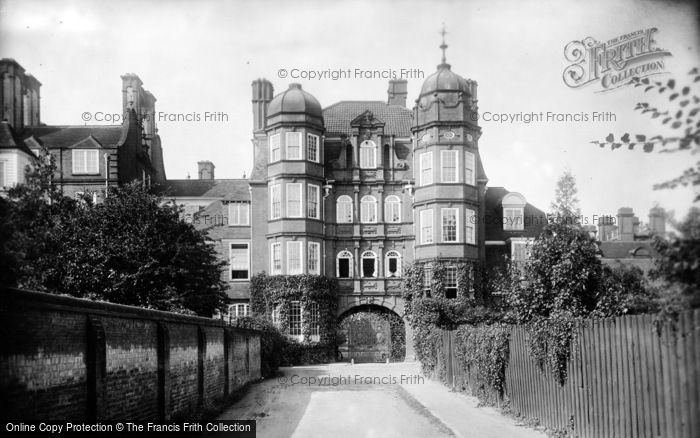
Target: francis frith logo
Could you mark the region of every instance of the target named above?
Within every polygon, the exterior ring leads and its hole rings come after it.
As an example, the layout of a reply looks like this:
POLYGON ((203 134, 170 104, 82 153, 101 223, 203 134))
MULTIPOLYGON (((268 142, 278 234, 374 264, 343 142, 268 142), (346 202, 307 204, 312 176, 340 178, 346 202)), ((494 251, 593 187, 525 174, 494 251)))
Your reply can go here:
POLYGON ((572 63, 563 71, 563 79, 566 85, 572 88, 578 88, 588 85, 599 83, 601 88, 598 92, 609 91, 628 84, 633 77, 640 78, 666 72, 665 68, 664 57, 672 56, 669 51, 658 47, 655 38, 658 28, 649 28, 628 33, 601 43, 590 36, 579 41, 573 41, 566 45, 564 52, 567 62, 572 63))

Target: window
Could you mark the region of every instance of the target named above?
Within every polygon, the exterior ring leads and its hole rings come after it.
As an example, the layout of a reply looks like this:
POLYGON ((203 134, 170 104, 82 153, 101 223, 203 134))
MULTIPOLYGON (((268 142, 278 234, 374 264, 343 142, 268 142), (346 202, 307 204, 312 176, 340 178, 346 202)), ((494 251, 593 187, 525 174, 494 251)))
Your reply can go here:
POLYGON ((372 169, 376 168, 376 154, 377 148, 375 143, 369 140, 361 142, 360 149, 360 167, 366 169, 372 169))
POLYGON ((318 303, 314 302, 310 302, 308 312, 309 318, 309 322, 311 341, 318 342, 320 339, 320 335, 319 312, 318 303))
POLYGON ((401 223, 401 202, 399 196, 391 195, 386 198, 385 203, 385 221, 389 223, 401 223))
POLYGON ((238 304, 233 304, 229 306, 229 317, 234 318, 245 317, 249 315, 249 304, 240 303, 238 304))
POLYGON ((432 152, 425 152, 420 155, 420 165, 421 185, 428 185, 433 183, 432 158, 432 152))
POLYGON ((302 246, 303 242, 299 241, 291 241, 287 243, 287 275, 297 275, 303 273, 302 260, 302 246))
POLYGON ((348 251, 341 251, 337 257, 337 278, 353 278, 353 261, 352 263, 353 258, 352 254, 348 251))
POLYGON ((337 198, 337 208, 336 217, 337 223, 353 223, 353 206, 352 200, 348 195, 343 195, 337 198))
POLYGON ((442 222, 442 242, 457 242, 458 238, 457 233, 457 211, 459 211, 455 208, 441 208, 442 222))
POLYGON ((393 250, 386 253, 386 277, 401 277, 401 258, 400 254, 396 251, 393 250))
POLYGON ((458 175, 457 171, 458 159, 458 150, 442 150, 441 153, 441 181, 444 183, 454 183, 458 182, 458 175))
POLYGON ((249 255, 249 243, 230 243, 230 280, 247 280, 249 277, 249 264, 250 260, 249 255))
POLYGON ((275 305, 272 310, 271 316, 272 322, 275 327, 279 327, 281 322, 280 319, 280 312, 279 305, 275 305))
POLYGON ((377 202, 375 197, 367 195, 362 197, 361 202, 361 223, 377 223, 377 202))
POLYGON ((302 183, 289 183, 286 185, 287 191, 287 217, 302 217, 302 183))
POLYGON ((275 134, 270 137, 269 142, 270 152, 270 162, 280 161, 280 134, 275 134))
POLYGON ((457 298, 457 289, 458 285, 457 276, 457 267, 453 266, 448 266, 445 272, 445 286, 446 298, 457 298))
POLYGON ((320 197, 320 187, 317 185, 308 184, 307 189, 307 217, 314 219, 320 219, 320 211, 319 207, 320 197))
POLYGON ((362 278, 377 278, 377 258, 376 254, 372 251, 364 251, 361 256, 362 264, 362 278))
POLYGON ((320 244, 316 242, 308 242, 308 273, 315 275, 320 275, 320 244))
POLYGON ((228 222, 230 226, 249 226, 249 204, 241 202, 228 203, 229 215, 228 222))
POLYGON ((99 151, 95 150, 72 150, 72 174, 99 174, 99 151))
POLYGON ((431 290, 432 284, 432 267, 429 265, 424 265, 423 270, 423 286, 424 290, 431 290))
POLYGON ((428 244, 433 242, 433 211, 429 209, 420 211, 421 242, 421 244, 428 244))
POLYGON ((271 211, 271 219, 277 219, 281 217, 281 188, 280 184, 274 184, 270 186, 271 211))
POLYGON ((531 239, 524 238, 520 239, 513 239, 511 242, 511 260, 518 264, 524 262, 528 260, 530 256, 530 249, 531 239))
POLYGON ((474 245, 476 242, 476 224, 477 220, 475 211, 469 208, 465 208, 465 243, 474 245))
POLYGON ((524 229, 523 208, 503 208, 503 229, 509 231, 516 231, 524 229))
POLYGON ((319 162, 319 136, 311 134, 307 134, 307 160, 314 162, 319 162))
POLYGON ((277 242, 271 244, 271 271, 272 275, 278 275, 282 274, 282 260, 281 247, 281 243, 277 242))
POLYGON ((465 183, 469 185, 475 185, 475 155, 471 152, 466 151, 465 154, 465 183))
POLYGON ((301 307, 299 301, 291 301, 289 311, 289 334, 293 336, 298 336, 302 335, 302 328, 301 307))
POLYGON ((286 132, 286 158, 289 160, 300 160, 302 156, 301 153, 302 132, 286 132))

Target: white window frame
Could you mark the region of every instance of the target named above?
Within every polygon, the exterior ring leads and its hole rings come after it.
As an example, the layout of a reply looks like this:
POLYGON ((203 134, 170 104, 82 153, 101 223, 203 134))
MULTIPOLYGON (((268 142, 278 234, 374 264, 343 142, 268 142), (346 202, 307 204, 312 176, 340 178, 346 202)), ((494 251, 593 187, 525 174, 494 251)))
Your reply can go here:
POLYGON ((459 208, 441 208, 441 241, 447 243, 454 243, 459 242, 459 208), (454 240, 446 240, 446 225, 445 221, 447 217, 447 213, 454 213, 455 222, 454 226, 455 236, 454 240))
POLYGON ((278 219, 282 217, 282 209, 281 188, 281 184, 278 183, 270 185, 270 219, 278 219))
MULTIPOLYGON (((228 270, 229 274, 229 281, 233 282, 242 281, 248 281, 250 278, 250 241, 227 241, 229 252, 229 266, 228 270), (246 257, 247 259, 245 264, 246 266, 247 276, 244 278, 233 278, 232 272, 234 269, 232 250, 234 245, 240 246, 245 244, 246 250, 246 257)), ((242 271, 244 269, 237 269, 238 271, 242 271)))
POLYGON ((465 166, 464 164, 465 172, 465 184, 475 186, 476 168, 476 157, 474 153, 465 150, 465 166))
POLYGON ((524 207, 503 207, 503 231, 520 231, 524 230, 524 207), (512 218, 520 218, 518 219, 514 219, 512 218))
POLYGON ((249 218, 250 212, 249 203, 245 202, 230 202, 228 205, 228 214, 229 212, 228 225, 231 226, 249 226, 250 222, 249 218))
POLYGON ((303 183, 286 183, 286 211, 287 217, 296 218, 303 217, 303 183), (290 195, 292 189, 298 190, 299 197, 297 206, 297 210, 293 210, 292 198, 290 195))
POLYGON ((361 219, 361 223, 377 223, 378 218, 377 211, 377 200, 374 196, 370 195, 366 195, 361 198, 360 207, 361 219))
POLYGON ((534 238, 512 238, 511 241, 510 256, 512 261, 516 263, 516 264, 525 262, 530 259, 531 251, 531 246, 534 241, 534 238), (524 258, 516 258, 516 246, 521 246, 524 248, 522 250, 524 254, 524 258))
POLYGON ((311 133, 307 133, 306 140, 307 138, 307 160, 312 162, 319 163, 320 161, 320 137, 311 133), (313 157, 311 156, 313 151, 313 157))
POLYGON ((440 154, 441 156, 441 183, 457 183, 459 180, 459 154, 457 150, 442 150, 440 154), (446 169, 449 168, 445 165, 451 160, 447 157, 452 157, 452 162, 450 168, 454 170, 453 178, 447 178, 447 174, 446 169))
POLYGON ((321 261, 320 254, 320 243, 316 242, 308 242, 308 246, 307 253, 308 257, 307 264, 307 268, 308 274, 313 275, 320 275, 320 265, 321 261))
POLYGON ((235 318, 244 317, 249 316, 250 313, 249 308, 249 304, 243 303, 237 303, 236 304, 232 304, 229 308, 231 313, 233 313, 232 317, 235 318), (232 312, 231 311, 232 309, 234 311, 232 312))
POLYGON ((280 161, 281 157, 281 134, 277 133, 270 136, 269 139, 270 158, 270 162, 275 162, 280 161))
POLYGON ((287 275, 298 275, 304 273, 304 261, 303 241, 288 241, 286 246, 287 254, 286 252, 287 266, 287 275), (299 264, 298 267, 293 266, 292 264, 294 260, 292 257, 293 253, 293 247, 297 247, 299 256, 298 261, 299 264))
POLYGON ((371 140, 364 140, 360 145, 360 169, 377 169, 377 147, 376 143, 371 140))
POLYGON ((455 299, 456 297, 459 285, 458 274, 458 270, 456 266, 447 266, 445 272, 445 292, 447 296, 448 289, 454 289, 455 293, 455 299))
POLYGON ((303 156, 303 151, 302 132, 286 132, 286 136, 285 140, 286 140, 285 146, 286 152, 286 160, 301 160, 303 156), (292 155, 290 147, 290 139, 297 136, 298 144, 298 150, 296 155, 292 155))
POLYGON ((377 255, 374 251, 368 250, 362 253, 361 256, 360 270, 361 278, 378 278, 378 259, 377 255), (373 260, 374 264, 374 270, 372 276, 366 276, 364 270, 364 260, 373 260))
POLYGON ((402 275, 401 254, 395 250, 391 250, 386 253, 385 258, 385 278, 400 278, 402 275), (397 269, 395 274, 391 274, 389 269, 390 265, 389 260, 391 259, 396 259, 397 269))
POLYGON ((420 240, 421 244, 430 244, 434 243, 435 239, 434 234, 434 226, 433 209, 424 209, 419 212, 420 224, 420 240))
POLYGON ((289 301, 289 330, 288 334, 293 337, 297 338, 303 336, 303 310, 300 301, 289 301), (298 313, 294 310, 298 307, 298 313))
POLYGON ((423 289, 426 290, 432 290, 433 274, 433 272, 432 265, 428 264, 425 264, 422 269, 423 269, 423 289))
POLYGON ((353 255, 350 251, 344 250, 338 253, 336 257, 336 277, 345 279, 346 278, 350 279, 354 277, 354 268, 353 255), (348 277, 340 277, 339 261, 342 259, 348 259, 349 275, 348 277))
POLYGON ((77 175, 100 175, 99 162, 99 151, 91 149, 74 149, 72 152, 72 174, 77 175), (79 158, 80 154, 84 157, 79 158), (94 167, 90 166, 94 164, 94 167))
POLYGON ((281 242, 271 242, 270 259, 271 264, 270 269, 272 275, 281 275, 283 270, 282 257, 282 246, 281 242))
POLYGON ((337 198, 336 203, 336 223, 353 223, 353 219, 354 214, 353 209, 353 201, 351 197, 347 195, 342 195, 337 198), (341 208, 341 204, 345 206, 342 210, 341 208), (345 209, 349 209, 349 211, 342 211, 345 209), (347 215, 344 213, 349 213, 347 215))
POLYGON ((401 223, 402 219, 401 210, 401 199, 396 195, 388 195, 385 200, 385 214, 384 218, 385 222, 390 223, 401 223), (394 219, 393 209, 396 213, 396 219, 394 219))
POLYGON ((465 243, 475 245, 476 243, 477 220, 476 219, 476 211, 470 208, 465 208, 465 243))
POLYGON ((423 186, 433 184, 434 180, 433 173, 433 152, 431 151, 421 153, 419 157, 420 167, 420 185, 423 186))
MULTIPOLYGON (((310 339, 312 342, 316 342, 320 341, 320 318, 319 307, 317 302, 311 301, 307 303, 309 306, 307 313, 309 317, 310 339)), ((302 320, 303 318, 303 312, 302 314, 302 320)))
POLYGON ((320 186, 312 184, 307 184, 307 217, 314 219, 320 219, 320 186), (315 207, 315 211, 311 209, 315 207))

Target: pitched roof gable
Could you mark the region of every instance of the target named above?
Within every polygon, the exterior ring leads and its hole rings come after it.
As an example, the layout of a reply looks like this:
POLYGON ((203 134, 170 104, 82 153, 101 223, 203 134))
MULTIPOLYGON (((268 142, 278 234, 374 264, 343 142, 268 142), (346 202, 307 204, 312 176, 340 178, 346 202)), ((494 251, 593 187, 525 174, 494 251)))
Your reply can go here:
POLYGON ((342 101, 325 108, 323 111, 324 122, 326 127, 326 135, 331 135, 350 134, 352 122, 367 112, 370 111, 375 119, 385 123, 384 131, 385 135, 394 135, 402 137, 411 137, 412 111, 402 106, 394 105, 390 105, 383 101, 342 101))

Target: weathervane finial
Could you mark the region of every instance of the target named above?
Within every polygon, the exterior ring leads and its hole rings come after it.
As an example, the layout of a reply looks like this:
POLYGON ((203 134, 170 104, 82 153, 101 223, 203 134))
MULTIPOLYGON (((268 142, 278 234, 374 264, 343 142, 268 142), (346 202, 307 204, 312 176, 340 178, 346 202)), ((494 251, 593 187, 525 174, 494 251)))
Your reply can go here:
POLYGON ((446 43, 445 42, 445 36, 447 33, 445 24, 443 23, 441 32, 442 38, 442 43, 440 47, 442 51, 442 64, 446 64, 446 56, 445 52, 447 47, 448 47, 446 43))

